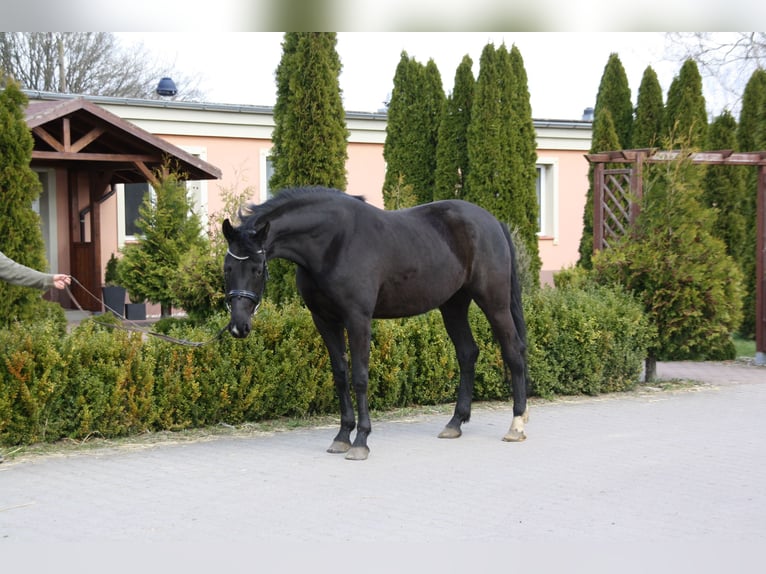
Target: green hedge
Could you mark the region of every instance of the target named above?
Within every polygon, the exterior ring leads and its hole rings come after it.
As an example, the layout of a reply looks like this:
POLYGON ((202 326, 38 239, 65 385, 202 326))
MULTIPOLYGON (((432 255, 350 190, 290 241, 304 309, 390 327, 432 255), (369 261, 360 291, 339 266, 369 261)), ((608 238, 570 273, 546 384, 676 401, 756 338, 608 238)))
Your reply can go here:
MULTIPOLYGON (((308 312, 299 303, 290 303, 278 308, 266 301, 256 317, 252 334, 243 341, 227 336, 205 347, 189 347, 100 325, 89 319, 69 333, 63 333, 58 323, 48 320, 35 324, 18 324, 0 332, 0 443, 7 445, 93 436, 116 437, 149 431, 182 429, 224 423, 233 425, 250 421, 338 412, 328 355, 308 312)), ((627 389, 635 384, 652 335, 638 304, 623 293, 607 289, 545 288, 525 298, 529 337, 530 370, 537 395, 596 393, 627 389)), ((453 348, 437 311, 413 318, 373 322, 369 397, 371 408, 379 410, 419 404, 454 402, 459 371, 453 348)), ((510 395, 498 347, 481 312, 472 307, 470 318, 481 352, 476 371, 475 399, 480 400, 507 400, 510 395)), ((163 321, 154 328, 176 337, 194 341, 210 340, 229 319, 221 314, 200 327, 185 321, 163 321)))

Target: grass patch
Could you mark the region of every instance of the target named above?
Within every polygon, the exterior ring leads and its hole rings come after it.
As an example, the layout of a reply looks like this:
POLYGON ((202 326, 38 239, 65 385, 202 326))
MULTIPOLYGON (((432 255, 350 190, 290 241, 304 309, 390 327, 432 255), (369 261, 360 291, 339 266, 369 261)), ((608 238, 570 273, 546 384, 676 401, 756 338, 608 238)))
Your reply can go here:
POLYGON ((754 339, 747 339, 743 338, 738 335, 733 336, 733 341, 736 353, 736 357, 754 357, 756 352, 756 344, 754 339))

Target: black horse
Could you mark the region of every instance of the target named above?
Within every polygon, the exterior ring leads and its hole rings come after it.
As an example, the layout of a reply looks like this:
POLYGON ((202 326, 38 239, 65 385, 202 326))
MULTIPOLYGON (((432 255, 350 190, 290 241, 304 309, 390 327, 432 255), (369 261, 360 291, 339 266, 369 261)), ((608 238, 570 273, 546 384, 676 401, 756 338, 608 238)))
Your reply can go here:
POLYGON ((341 409, 340 430, 327 452, 346 453, 346 459, 365 460, 370 452, 366 442, 371 430, 367 394, 372 319, 414 316, 438 307, 455 348, 461 373, 455 413, 438 437, 455 439, 461 435, 461 424, 469 421, 478 348, 469 326, 468 312, 471 301, 475 301, 487 317, 511 374, 514 416, 509 430, 502 440, 518 442, 525 440, 524 423, 529 419, 526 405, 528 376, 526 356, 526 333, 514 247, 507 227, 488 212, 472 203, 450 199, 396 211, 383 211, 341 191, 321 188, 286 189, 262 205, 250 205, 239 226, 234 228, 227 219, 222 225, 229 247, 224 263, 226 297, 231 309, 230 334, 244 339, 251 331, 251 319, 260 302, 267 277, 266 261, 272 258, 283 258, 297 263, 296 279, 298 288, 327 347, 341 409), (349 387, 345 337, 347 331, 350 351, 352 380, 358 408, 357 434, 352 446, 351 435, 356 423, 349 387))

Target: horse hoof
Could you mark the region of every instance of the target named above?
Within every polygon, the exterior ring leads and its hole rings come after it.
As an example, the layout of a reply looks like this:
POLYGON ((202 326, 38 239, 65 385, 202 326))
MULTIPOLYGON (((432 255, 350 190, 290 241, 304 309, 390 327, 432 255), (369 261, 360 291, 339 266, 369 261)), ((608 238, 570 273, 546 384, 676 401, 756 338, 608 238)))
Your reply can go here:
POLYGON ((446 427, 439 433, 438 438, 449 439, 454 439, 459 438, 462 434, 461 428, 456 428, 448 426, 444 426, 446 427))
POLYGON ((345 458, 348 460, 354 460, 361 461, 367 459, 369 454, 369 448, 365 446, 366 447, 351 447, 348 451, 345 458))
POLYGON ((527 439, 526 435, 524 431, 520 431, 512 429, 501 439, 506 442, 521 442, 527 439))
POLYGON ((350 443, 339 441, 334 441, 331 445, 327 450, 328 453, 335 454, 340 454, 348 452, 351 447, 350 443))
POLYGON ((528 410, 522 415, 513 417, 512 423, 509 430, 503 438, 503 441, 510 442, 521 442, 527 439, 524 429, 524 425, 528 420, 528 410))

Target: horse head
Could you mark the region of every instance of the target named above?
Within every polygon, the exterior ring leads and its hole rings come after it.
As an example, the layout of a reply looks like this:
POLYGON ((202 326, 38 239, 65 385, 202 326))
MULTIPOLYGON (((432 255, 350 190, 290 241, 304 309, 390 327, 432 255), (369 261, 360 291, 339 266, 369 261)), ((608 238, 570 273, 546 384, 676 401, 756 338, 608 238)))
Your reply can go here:
POLYGON ((226 300, 231 316, 228 328, 233 337, 246 338, 251 330, 251 321, 260 304, 268 276, 267 263, 264 243, 268 230, 268 223, 254 230, 243 230, 232 226, 227 218, 223 223, 223 232, 229 246, 224 261, 224 273, 226 300))

